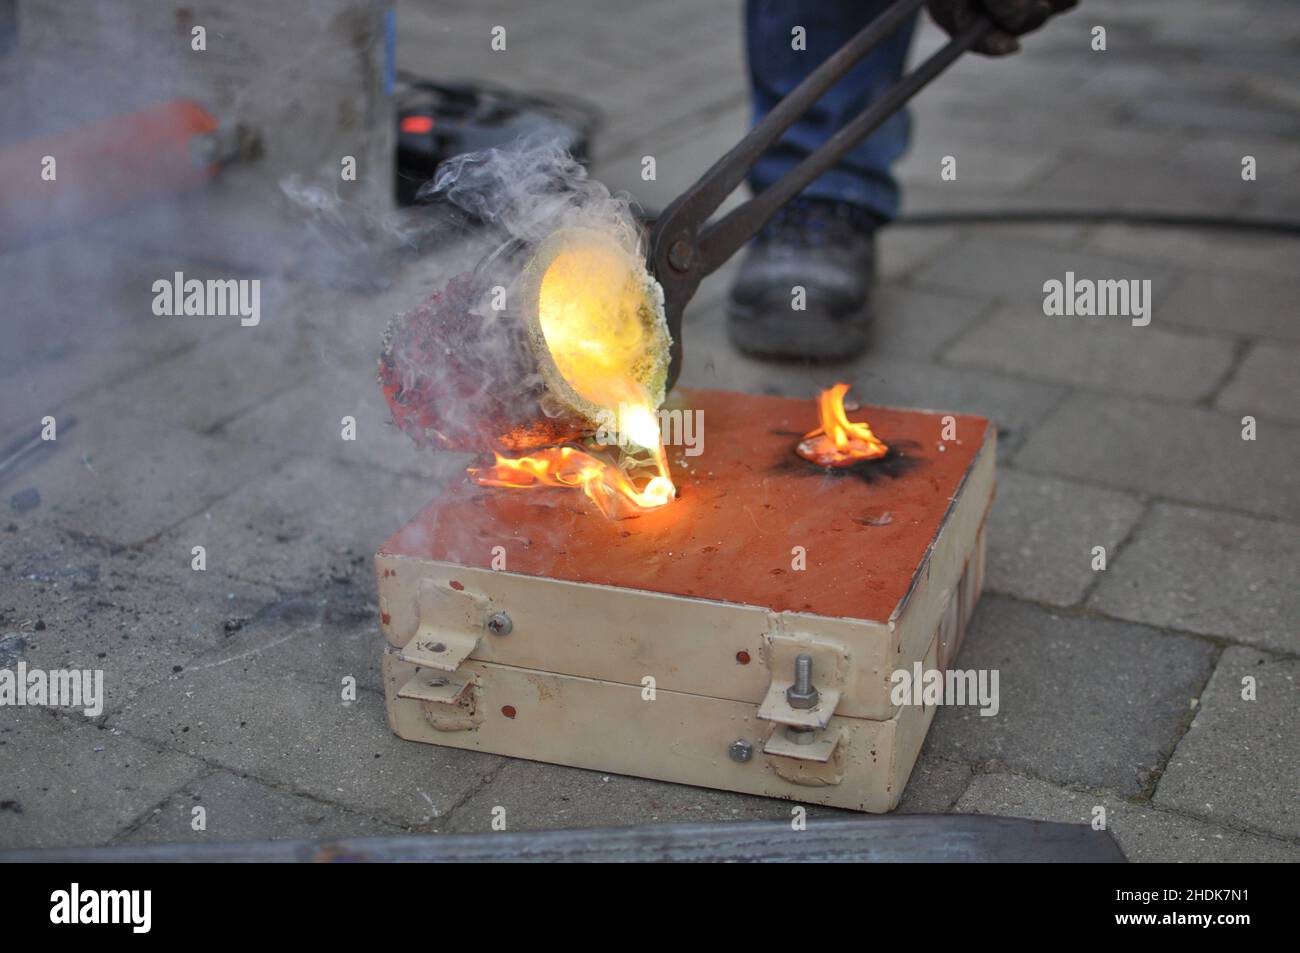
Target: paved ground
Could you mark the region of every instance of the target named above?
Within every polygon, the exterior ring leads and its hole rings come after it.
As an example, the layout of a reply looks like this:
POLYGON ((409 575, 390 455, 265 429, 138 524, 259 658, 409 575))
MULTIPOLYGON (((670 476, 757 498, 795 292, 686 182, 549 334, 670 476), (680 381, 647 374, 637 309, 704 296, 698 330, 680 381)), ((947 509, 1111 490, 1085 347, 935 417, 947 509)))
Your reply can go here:
MULTIPOLYGON (((414 263, 380 294, 267 277, 259 328, 219 319, 153 317, 146 289, 157 276, 223 274, 221 264, 114 242, 95 231, 0 257, 6 311, 0 432, 7 436, 52 413, 61 421, 58 449, 4 485, 0 523, 0 666, 104 668, 109 701, 99 718, 28 708, 0 711, 0 847, 486 830, 499 804, 515 829, 788 816, 788 803, 403 743, 384 724, 371 553, 463 461, 418 454, 386 422, 372 367, 384 323, 438 283, 437 263, 414 263), (339 440, 338 420, 356 416, 358 440, 339 440), (358 700, 340 703, 340 679, 357 678, 358 700), (191 571, 192 546, 206 546, 207 571, 191 571), (192 831, 193 807, 206 808, 207 833, 192 831), (15 495, 32 486, 41 496, 33 509, 15 495)), ((1136 860, 1300 860, 1300 376, 1297 240, 1240 233, 1065 224, 894 228, 884 236, 877 350, 852 366, 831 371, 746 362, 727 348, 720 315, 725 276, 703 288, 689 316, 686 383, 806 396, 838 376, 865 400, 987 413, 1003 434, 988 583, 960 664, 1001 669, 1001 716, 941 710, 905 796, 903 810, 985 812, 1085 822, 1102 806, 1123 849, 1136 860), (1042 283, 1071 271, 1082 277, 1150 279, 1154 303, 1151 325, 1043 316, 1042 283), (1093 547, 1106 547, 1106 571, 1093 571, 1093 547), (1256 440, 1241 439, 1245 415, 1256 419, 1256 440)), ((1286 0, 1221 5, 1083 0, 1082 10, 1031 41, 1016 61, 964 61, 917 105, 915 146, 902 168, 909 212, 1002 207, 1114 207, 1300 217, 1300 28, 1286 0), (1107 27, 1107 52, 1088 49, 1092 26, 1107 27), (957 181, 939 180, 943 155, 958 157, 957 181), (1242 181, 1244 155, 1256 157, 1258 178, 1242 181)), ((615 15, 595 0, 553 6, 481 1, 401 5, 401 66, 579 95, 606 111, 595 174, 655 207, 676 194, 746 127, 736 4, 656 0, 615 15), (509 27, 508 53, 491 55, 485 38, 496 23, 509 27), (657 182, 638 180, 644 154, 657 157, 657 182)), ((918 46, 932 49, 939 35, 927 26, 918 46)))

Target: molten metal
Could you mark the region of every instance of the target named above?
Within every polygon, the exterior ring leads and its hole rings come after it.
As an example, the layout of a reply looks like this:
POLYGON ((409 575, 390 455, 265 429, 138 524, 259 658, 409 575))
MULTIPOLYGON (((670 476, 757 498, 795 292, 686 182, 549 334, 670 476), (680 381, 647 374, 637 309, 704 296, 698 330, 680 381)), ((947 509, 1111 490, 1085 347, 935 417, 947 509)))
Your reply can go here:
POLYGON ((616 518, 667 504, 676 496, 654 408, 662 401, 669 344, 656 288, 639 261, 606 236, 589 229, 570 229, 552 234, 531 265, 535 287, 537 332, 533 338, 544 378, 561 403, 589 417, 598 427, 597 442, 616 445, 618 464, 571 446, 551 447, 514 459, 496 454, 495 466, 467 471, 478 485, 511 488, 557 487, 580 488, 608 518, 616 518), (630 472, 645 469, 653 471, 641 488, 630 472))
POLYGON ((641 510, 659 507, 671 501, 675 495, 675 488, 662 461, 663 449, 659 448, 654 464, 662 470, 639 489, 624 469, 589 453, 568 446, 541 450, 533 455, 512 459, 496 454, 496 465, 486 468, 470 468, 468 472, 474 483, 484 486, 516 488, 528 488, 541 486, 579 488, 591 499, 605 516, 612 519, 628 515, 627 509, 641 510))
POLYGON ((834 387, 822 392, 819 398, 820 427, 808 433, 797 448, 797 454, 821 466, 831 468, 845 467, 864 461, 883 457, 890 449, 873 432, 866 422, 852 422, 847 419, 843 400, 850 388, 849 384, 837 383, 834 387))

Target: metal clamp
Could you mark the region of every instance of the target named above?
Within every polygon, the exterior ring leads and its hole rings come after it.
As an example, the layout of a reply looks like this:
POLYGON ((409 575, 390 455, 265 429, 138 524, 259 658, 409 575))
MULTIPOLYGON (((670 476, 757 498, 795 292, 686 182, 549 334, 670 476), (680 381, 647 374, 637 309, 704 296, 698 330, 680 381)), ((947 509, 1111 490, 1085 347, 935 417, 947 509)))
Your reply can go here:
POLYGON ((828 727, 842 693, 849 662, 848 649, 840 643, 799 634, 779 633, 768 636, 768 661, 773 673, 769 688, 757 714, 760 719, 774 722, 775 726, 763 749, 765 753, 821 762, 829 760, 839 742, 841 733, 828 727))

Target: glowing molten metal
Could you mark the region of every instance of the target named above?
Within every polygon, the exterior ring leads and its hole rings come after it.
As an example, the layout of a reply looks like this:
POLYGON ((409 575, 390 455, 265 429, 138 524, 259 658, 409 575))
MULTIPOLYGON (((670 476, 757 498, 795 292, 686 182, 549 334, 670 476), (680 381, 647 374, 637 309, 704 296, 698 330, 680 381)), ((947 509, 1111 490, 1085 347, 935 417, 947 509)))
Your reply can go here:
POLYGON ((469 470, 473 482, 485 486, 520 488, 543 486, 580 488, 609 519, 628 515, 628 510, 656 508, 671 501, 676 493, 670 478, 658 475, 652 477, 641 491, 621 468, 586 452, 568 446, 546 449, 525 457, 510 459, 497 455, 495 467, 469 470))
POLYGON ((823 467, 846 467, 863 461, 884 457, 889 448, 877 438, 865 422, 857 423, 847 420, 843 400, 851 386, 847 384, 840 383, 822 392, 819 398, 820 427, 808 433, 796 449, 799 455, 823 467))
POLYGON ((468 470, 473 482, 485 486, 517 488, 548 487, 579 488, 607 517, 617 518, 664 505, 675 498, 655 407, 662 399, 669 341, 662 315, 661 295, 639 260, 594 231, 576 230, 558 233, 551 241, 535 296, 537 327, 550 363, 543 363, 543 375, 581 414, 600 426, 593 443, 613 448, 617 462, 572 446, 550 447, 513 460, 496 453, 495 466, 468 470))

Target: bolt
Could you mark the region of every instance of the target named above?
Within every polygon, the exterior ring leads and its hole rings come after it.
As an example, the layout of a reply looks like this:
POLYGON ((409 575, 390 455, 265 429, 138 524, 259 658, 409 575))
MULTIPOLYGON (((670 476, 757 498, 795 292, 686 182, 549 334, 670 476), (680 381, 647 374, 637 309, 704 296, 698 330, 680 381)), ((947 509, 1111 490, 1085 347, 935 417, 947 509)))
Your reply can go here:
POLYGON ((441 653, 446 651, 446 647, 444 643, 438 642, 434 642, 430 647, 432 652, 437 653, 441 653))
POLYGON ((819 701, 819 692, 812 684, 811 680, 812 668, 812 657, 806 654, 799 654, 796 659, 794 684, 787 689, 787 702, 791 708, 802 709, 810 709, 816 707, 819 701))
POLYGON ((677 239, 669 248, 668 259, 672 267, 680 271, 685 271, 690 268, 693 256, 691 243, 685 239, 677 239))
POLYGON ((800 745, 804 745, 811 744, 815 741, 816 729, 804 726, 787 726, 786 730, 787 738, 794 743, 800 745))
POLYGON ((728 753, 729 757, 734 761, 744 763, 751 760, 753 753, 753 745, 747 740, 742 738, 736 740, 729 746, 728 753))
POLYGON ((445 687, 448 683, 448 679, 444 677, 433 677, 428 683, 430 687, 436 688, 445 687))
POLYGON ((510 634, 513 628, 513 623, 507 613, 503 612, 496 612, 488 620, 486 624, 489 631, 494 635, 503 636, 510 634))

